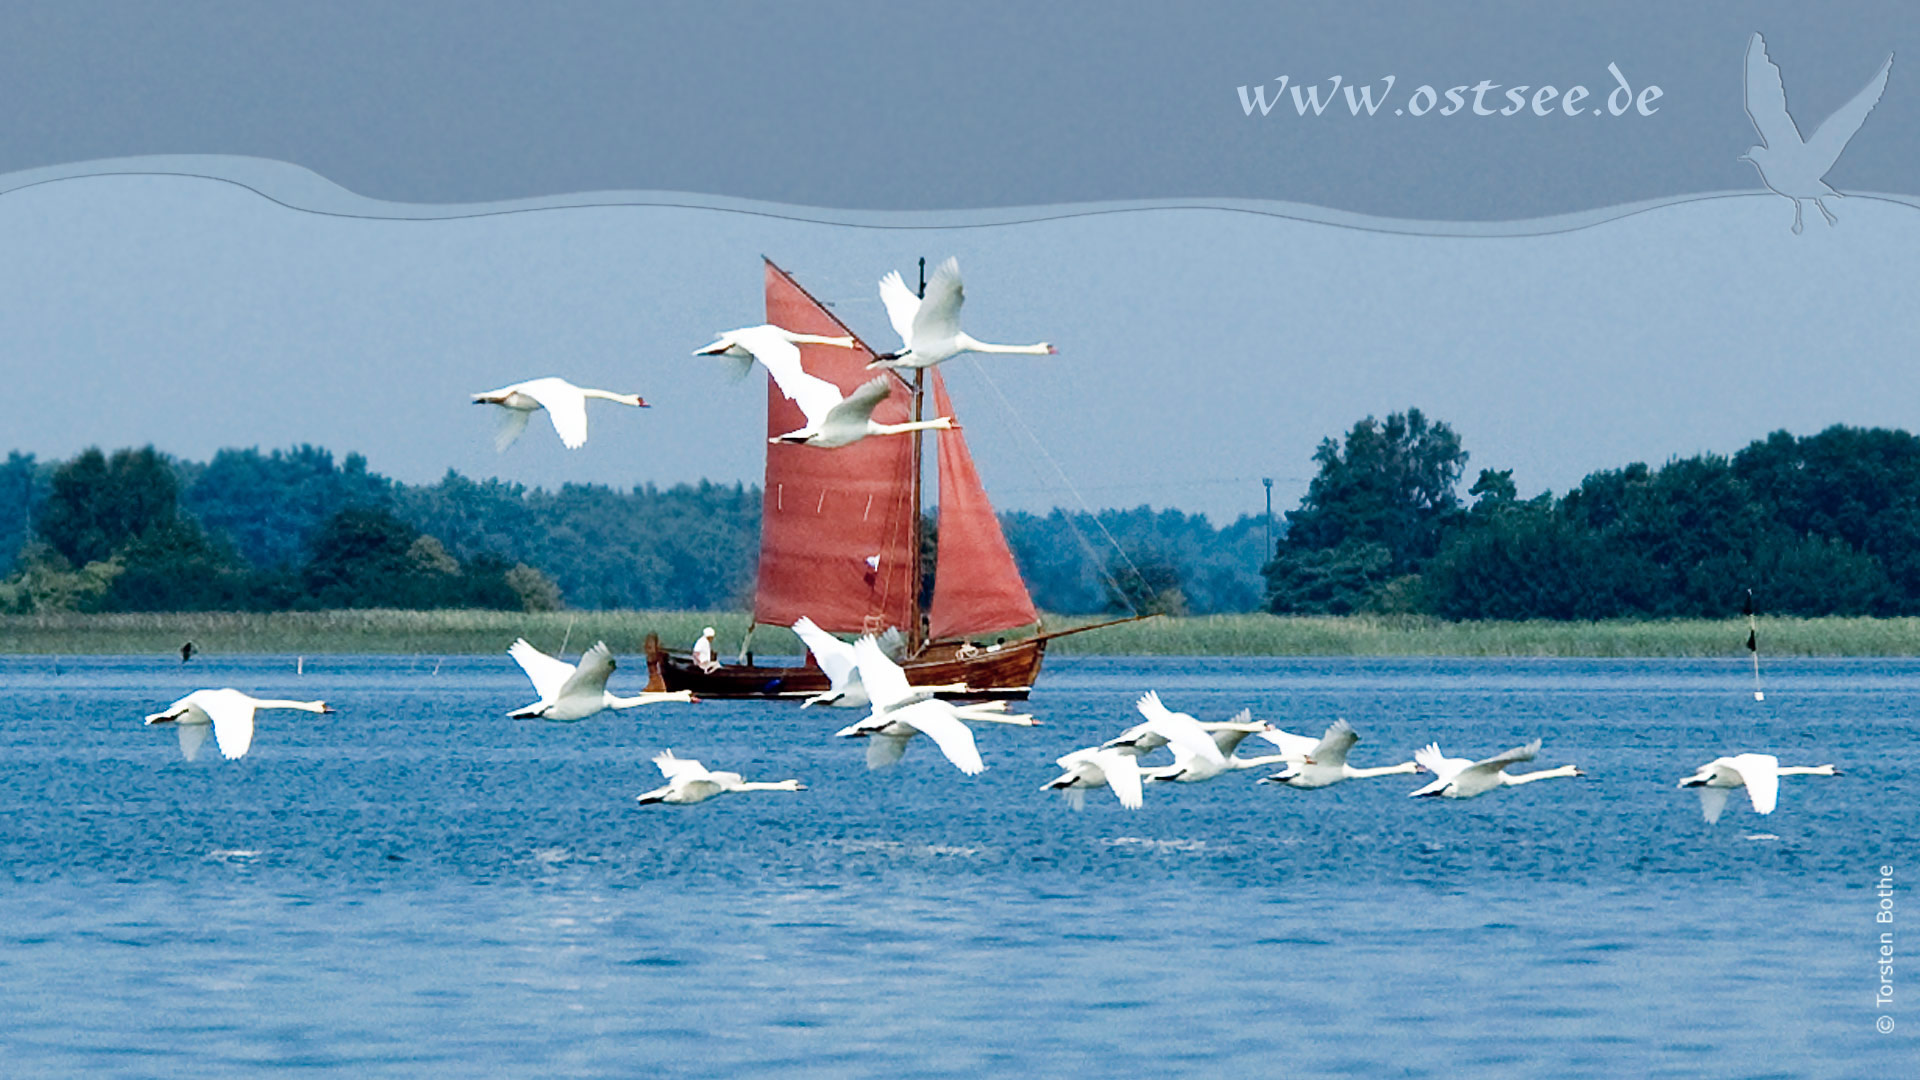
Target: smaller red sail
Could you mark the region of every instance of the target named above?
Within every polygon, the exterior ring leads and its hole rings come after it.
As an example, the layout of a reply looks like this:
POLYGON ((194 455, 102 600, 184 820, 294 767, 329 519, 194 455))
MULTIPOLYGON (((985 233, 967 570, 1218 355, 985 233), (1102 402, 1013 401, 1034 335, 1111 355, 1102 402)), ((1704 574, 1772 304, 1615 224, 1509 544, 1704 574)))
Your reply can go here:
MULTIPOLYGON (((930 633, 937 640, 1038 623, 1038 616, 978 475, 962 433, 957 429, 939 433, 939 516, 936 576, 930 614, 930 633)), ((952 406, 938 369, 929 371, 936 416, 953 416, 952 406)))

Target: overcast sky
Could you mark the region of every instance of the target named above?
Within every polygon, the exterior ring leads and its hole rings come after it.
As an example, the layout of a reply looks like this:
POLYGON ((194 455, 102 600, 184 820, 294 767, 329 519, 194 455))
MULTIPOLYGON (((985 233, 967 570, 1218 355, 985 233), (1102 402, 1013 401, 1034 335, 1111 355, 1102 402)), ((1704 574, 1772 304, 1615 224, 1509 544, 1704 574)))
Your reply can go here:
POLYGON ((1859 193, 1914 191, 1920 89, 1898 59, 1884 97, 1828 179, 1854 196, 1794 237, 1791 205, 1776 195, 1683 202, 1618 220, 1604 208, 1643 198, 1757 189, 1740 84, 1747 34, 1763 29, 1803 131, 1859 90, 1915 25, 1893 5, 1794 10, 1763 5, 1607 5, 1608 15, 1548 15, 1532 4, 1465 19, 1245 3, 1179 17, 1160 5, 1058 7, 1043 18, 984 2, 965 16, 850 3, 770 16, 757 5, 561 5, 328 5, 324 15, 261 4, 88 5, 12 4, 0 72, 12 126, 0 145, 0 316, 15 407, 0 444, 59 458, 86 446, 148 443, 194 459, 227 445, 321 444, 410 481, 456 469, 538 483, 758 480, 763 393, 687 356, 715 331, 762 320, 758 255, 772 255, 876 343, 891 344, 873 285, 884 271, 958 253, 968 276, 967 328, 984 339, 1057 342, 1060 357, 956 360, 949 377, 989 487, 1001 507, 1172 505, 1225 519, 1259 509, 1261 476, 1275 477, 1278 510, 1298 501, 1314 445, 1364 416, 1418 406, 1459 429, 1477 467, 1513 468, 1523 491, 1563 490, 1593 469, 1741 445, 1780 426, 1805 433, 1835 422, 1913 427, 1915 323, 1909 299, 1920 211, 1859 193), (1419 85, 1583 83, 1604 103, 1613 63, 1639 93, 1658 84, 1653 115, 1504 116, 1297 116, 1290 101, 1247 117, 1235 88, 1279 78, 1419 85), (595 409, 588 448, 568 455, 541 425, 505 456, 466 394, 543 373, 646 394, 654 410, 595 409), (967 208, 1213 197, 1227 210, 1153 208, 1043 222, 1060 211, 968 213, 967 208), (1541 232, 1539 238, 1417 235, 1437 230, 1310 208, 1468 223, 1454 232, 1541 232), (912 210, 876 217, 806 207, 912 210))

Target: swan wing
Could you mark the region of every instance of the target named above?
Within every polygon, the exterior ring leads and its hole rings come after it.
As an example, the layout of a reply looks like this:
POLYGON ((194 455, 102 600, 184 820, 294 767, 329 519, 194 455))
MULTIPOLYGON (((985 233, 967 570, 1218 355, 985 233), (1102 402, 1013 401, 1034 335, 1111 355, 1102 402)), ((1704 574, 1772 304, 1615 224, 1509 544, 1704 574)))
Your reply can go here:
POLYGON ((597 699, 604 696, 606 683, 617 666, 609 647, 602 641, 597 643, 584 654, 570 676, 559 688, 558 697, 563 698, 580 696, 597 699))
POLYGON ((986 767, 979 754, 971 729, 953 715, 951 706, 936 699, 922 702, 898 711, 894 714, 897 721, 925 734, 934 741, 948 759, 966 775, 976 775, 984 771, 986 767))
POLYGON ((1728 799, 1731 788, 1702 786, 1698 790, 1702 815, 1705 821, 1710 824, 1717 822, 1721 817, 1728 799))
POLYGON ((1225 757, 1210 734, 1190 715, 1171 711, 1165 707, 1155 691, 1147 691, 1136 703, 1136 707, 1146 719, 1148 728, 1164 738, 1173 749, 1177 760, 1196 758, 1224 765, 1225 757))
POLYGON ((879 283, 880 296, 891 324, 901 339, 904 347, 911 348, 913 342, 912 335, 916 315, 921 305, 920 299, 905 284, 898 271, 890 271, 879 283))
POLYGON ((522 668, 543 701, 552 701, 558 699, 562 688, 574 674, 575 666, 545 653, 533 646, 525 638, 518 638, 508 650, 509 656, 522 668))
POLYGON ((841 393, 833 384, 808 373, 803 369, 800 348, 775 333, 753 335, 745 344, 762 364, 782 393, 797 405, 812 426, 818 426, 832 409, 841 402, 841 393))
POLYGON ((254 733, 254 705, 252 700, 234 691, 215 695, 210 695, 199 702, 200 706, 210 717, 216 742, 223 756, 230 760, 241 758, 248 752, 254 733))
POLYGON ((494 444, 497 452, 503 452, 521 437, 526 429, 532 411, 498 406, 499 418, 494 437, 494 444))
POLYGON ((698 780, 707 778, 711 775, 701 762, 695 759, 677 758, 669 748, 651 759, 665 778, 677 782, 698 780))
POLYGON ((1891 54, 1877 73, 1857 95, 1821 123, 1807 143, 1811 157, 1830 166, 1838 157, 1880 99, 1888 81, 1892 59, 1891 54))
POLYGON ((830 407, 822 426, 829 426, 840 421, 849 421, 855 424, 864 424, 870 420, 875 409, 888 398, 897 382, 892 376, 883 375, 861 385, 845 398, 838 401, 830 407))
POLYGON ((949 341, 959 333, 960 310, 964 299, 963 285, 956 257, 950 257, 932 273, 913 320, 911 344, 949 341))
POLYGON ((1353 728, 1344 718, 1339 718, 1331 725, 1309 754, 1313 763, 1338 770, 1345 766, 1350 748, 1357 743, 1359 737, 1353 728))
POLYGON ((1488 759, 1474 763, 1468 768, 1476 770, 1485 770, 1495 772, 1503 771, 1510 765, 1532 760, 1536 757, 1542 745, 1542 740, 1536 739, 1528 744, 1512 748, 1488 759))
POLYGON ((578 387, 558 378, 542 378, 521 385, 520 391, 541 404, 565 447, 577 450, 587 439, 587 421, 584 395, 578 387))
POLYGON ((898 735, 876 734, 869 737, 866 750, 866 765, 871 770, 878 770, 893 766, 899 762, 903 756, 910 740, 911 735, 898 735))
POLYGON ((1450 779, 1466 768, 1474 764, 1470 759, 1446 758, 1436 743, 1429 743, 1428 745, 1415 751, 1414 758, 1417 764, 1434 774, 1437 780, 1444 781, 1450 779))
POLYGON ((1757 754, 1741 754, 1731 759, 1730 767, 1739 773, 1747 790, 1753 809, 1760 814, 1770 814, 1776 808, 1778 787, 1778 760, 1771 755, 1757 754))
POLYGON ((210 732, 210 725, 198 723, 174 723, 179 745, 184 760, 191 762, 196 759, 210 732))
POLYGON ((1773 150, 1799 146, 1803 139, 1788 110, 1780 71, 1768 56, 1762 35, 1756 31, 1750 38, 1746 56, 1744 88, 1744 102, 1746 111, 1763 144, 1773 150))
POLYGON ((1143 804, 1143 785, 1137 757, 1114 750, 1099 750, 1093 756, 1092 761, 1099 769, 1122 806, 1128 809, 1140 809, 1143 804))
POLYGON ((882 712, 915 696, 903 669, 883 652, 873 635, 864 635, 854 643, 856 667, 876 712, 882 712))
POLYGON ((856 669, 855 651, 853 647, 821 629, 810 618, 803 616, 791 627, 815 658, 822 671, 828 675, 833 690, 838 691, 844 688, 856 669))

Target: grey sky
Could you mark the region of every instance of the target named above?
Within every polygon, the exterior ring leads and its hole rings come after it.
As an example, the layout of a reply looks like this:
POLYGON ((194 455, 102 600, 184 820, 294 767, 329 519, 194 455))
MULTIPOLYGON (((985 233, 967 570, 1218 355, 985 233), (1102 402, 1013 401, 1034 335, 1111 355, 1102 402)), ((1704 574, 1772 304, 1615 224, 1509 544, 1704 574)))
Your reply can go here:
MULTIPOLYGON (((1889 52, 1920 44, 1920 13, 1909 3, 1376 4, 1060 2, 981 0, 958 6, 824 0, 808 3, 442 0, 266 4, 245 0, 172 0, 165 4, 61 0, 15 0, 0 41, 0 97, 9 103, 0 172, 127 154, 226 153, 296 162, 364 195, 402 201, 459 202, 618 189, 674 190, 834 207, 928 209, 1161 197, 1276 198, 1393 217, 1477 219, 1531 217, 1662 196, 1756 186, 1753 170, 1735 159, 1753 140, 1733 83, 1749 33, 1766 32, 1796 114, 1807 128, 1858 89, 1889 52), (1235 88, 1274 79, 1374 81, 1393 74, 1404 93, 1418 84, 1587 85, 1597 106, 1611 85, 1607 64, 1665 91, 1654 117, 1390 117, 1244 115, 1235 88)), ((1896 64, 1888 95, 1833 174, 1841 190, 1920 191, 1920 73, 1896 64)))

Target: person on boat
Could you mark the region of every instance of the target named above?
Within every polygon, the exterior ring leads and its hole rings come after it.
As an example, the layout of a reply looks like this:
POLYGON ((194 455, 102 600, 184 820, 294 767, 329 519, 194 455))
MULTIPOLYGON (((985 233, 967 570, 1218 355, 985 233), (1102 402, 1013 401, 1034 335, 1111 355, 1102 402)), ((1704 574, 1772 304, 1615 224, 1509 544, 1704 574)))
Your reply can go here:
POLYGON ((714 647, 715 629, 710 626, 703 629, 702 634, 692 648, 693 660, 702 671, 711 672, 718 669, 721 665, 716 659, 714 647))

